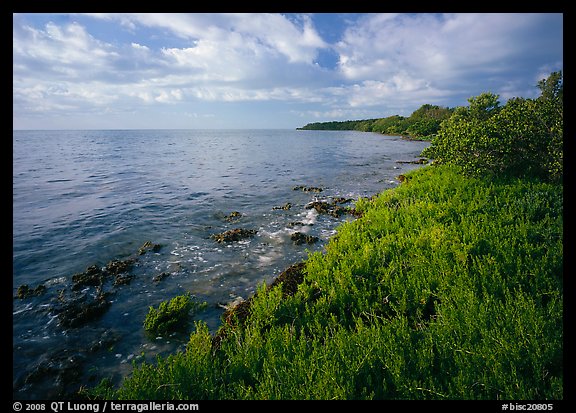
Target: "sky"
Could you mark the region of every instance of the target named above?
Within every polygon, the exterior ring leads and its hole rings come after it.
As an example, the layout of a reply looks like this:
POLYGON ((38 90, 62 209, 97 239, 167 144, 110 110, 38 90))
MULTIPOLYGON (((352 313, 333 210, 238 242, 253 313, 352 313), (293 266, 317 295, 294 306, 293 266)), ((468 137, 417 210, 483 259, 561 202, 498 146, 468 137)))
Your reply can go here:
POLYGON ((223 13, 123 13, 63 14, 15 13, 13 17, 13 129, 293 129, 311 122, 380 118, 395 115, 408 116, 425 103, 449 107, 466 106, 469 98, 487 92, 498 93, 502 104, 512 97, 536 98, 539 93, 536 83, 554 71, 563 70, 563 13, 396 13, 392 14, 308 13, 304 14, 258 13, 227 14, 223 13))

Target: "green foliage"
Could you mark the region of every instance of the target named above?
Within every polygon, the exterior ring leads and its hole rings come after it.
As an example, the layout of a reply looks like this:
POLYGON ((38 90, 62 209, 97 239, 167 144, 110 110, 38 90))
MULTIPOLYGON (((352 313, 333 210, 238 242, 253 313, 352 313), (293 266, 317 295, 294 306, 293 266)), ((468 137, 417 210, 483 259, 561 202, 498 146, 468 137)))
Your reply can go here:
POLYGON ((500 107, 500 103, 498 100, 499 96, 490 92, 485 92, 476 97, 472 97, 468 99, 469 104, 468 113, 470 117, 481 121, 489 119, 493 115, 499 111, 500 107))
POLYGON ((499 105, 498 96, 490 93, 484 93, 477 97, 469 99, 470 105, 466 108, 458 108, 450 118, 443 122, 431 145, 422 154, 439 162, 461 166, 465 172, 480 175, 519 177, 533 177, 546 180, 561 181, 563 170, 563 112, 561 72, 555 72, 547 79, 539 83, 542 94, 538 99, 512 98, 503 106, 499 105))
POLYGON ((280 288, 259 287, 246 322, 229 330, 217 350, 211 347, 212 337, 204 323, 198 323, 185 351, 138 366, 116 391, 103 393, 106 397, 121 399, 477 399, 550 400, 563 398, 563 185, 517 179, 505 181, 463 176, 461 167, 436 164, 406 173, 406 182, 372 200, 362 199, 355 206, 364 216, 341 225, 323 253, 312 253, 306 262, 304 280, 294 295, 284 297, 280 288))
POLYGON ((154 336, 163 335, 179 330, 183 330, 187 325, 189 314, 191 310, 195 311, 206 307, 207 303, 199 303, 191 299, 190 292, 186 294, 174 297, 168 301, 161 302, 158 308, 150 307, 144 322, 144 328, 147 333, 154 336))
POLYGON ((537 85, 541 92, 541 96, 540 99, 546 101, 557 101, 561 102, 563 99, 563 78, 562 71, 557 71, 550 74, 548 78, 540 80, 537 85))
POLYGON ((412 136, 418 137, 425 136, 431 136, 437 133, 441 122, 435 119, 422 119, 413 123, 406 128, 406 133, 412 136))

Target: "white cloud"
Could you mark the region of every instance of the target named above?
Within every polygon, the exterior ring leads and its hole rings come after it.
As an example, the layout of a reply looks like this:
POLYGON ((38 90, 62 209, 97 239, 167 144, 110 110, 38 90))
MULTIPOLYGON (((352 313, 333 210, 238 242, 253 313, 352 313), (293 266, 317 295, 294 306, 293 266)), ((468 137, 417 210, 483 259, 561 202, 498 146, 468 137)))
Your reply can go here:
POLYGON ((146 52, 149 52, 150 49, 147 46, 132 42, 131 44, 132 48, 138 50, 146 52))
MULTIPOLYGON (((339 54, 339 72, 350 84, 342 88, 347 91, 349 107, 385 107, 390 115, 410 106, 413 110, 423 103, 465 104, 467 98, 487 90, 502 94, 504 99, 516 96, 531 96, 535 94, 532 83, 527 82, 524 73, 530 66, 530 59, 542 59, 550 45, 551 38, 546 38, 539 33, 553 22, 557 22, 557 17, 539 14, 478 14, 467 13, 442 15, 428 14, 403 14, 367 15, 345 31, 341 41, 334 46, 339 54)), ((539 71, 539 76, 547 76, 550 72, 548 66, 539 71)))
POLYGON ((240 54, 272 55, 281 54, 291 63, 305 63, 312 64, 318 49, 328 47, 315 30, 311 21, 307 16, 302 16, 301 27, 279 14, 257 13, 223 14, 207 13, 175 14, 138 13, 134 14, 92 14, 93 17, 109 20, 117 20, 123 22, 130 21, 132 28, 141 25, 146 27, 167 29, 176 36, 189 40, 196 46, 196 41, 218 46, 218 48, 230 49, 232 45, 238 49, 240 54))
POLYGON ((87 33, 85 29, 77 23, 73 23, 61 26, 48 22, 43 29, 38 29, 28 26, 19 27, 15 26, 13 32, 13 55, 14 61, 19 67, 41 65, 54 73, 59 73, 69 77, 85 77, 87 71, 104 70, 109 64, 110 59, 118 57, 118 53, 110 45, 95 39, 87 33))
MULTIPOLYGON (((302 91, 290 93, 287 88, 311 81, 310 75, 322 80, 322 69, 313 64, 318 48, 327 46, 315 31, 309 18, 303 16, 299 25, 278 14, 91 14, 90 17, 109 22, 118 22, 132 32, 141 27, 166 30, 186 40, 189 46, 152 48, 141 41, 132 41, 125 44, 111 44, 95 38, 79 23, 59 24, 50 21, 43 27, 35 28, 27 24, 14 26, 14 76, 16 89, 26 89, 29 84, 41 85, 46 91, 54 81, 66 83, 69 90, 83 90, 86 97, 90 95, 85 91, 93 87, 95 100, 86 102, 87 105, 109 102, 113 96, 123 95, 147 103, 157 102, 162 103, 181 101, 187 97, 212 101, 265 100, 279 98, 298 99, 305 95, 302 91)), ((76 92, 74 102, 77 103, 82 94, 76 92)), ((55 98, 52 94, 44 93, 44 98, 55 98)), ((26 99, 27 93, 21 93, 22 99, 26 99)), ((157 37, 163 33, 152 33, 157 37)))
POLYGON ((335 116, 408 114, 424 103, 450 105, 466 103, 466 99, 485 90, 492 90, 506 98, 518 93, 529 93, 539 79, 562 67, 561 53, 549 46, 561 38, 562 27, 546 34, 558 21, 557 15, 523 14, 370 14, 339 21, 349 24, 330 45, 321 37, 314 21, 324 16, 267 14, 151 14, 106 14, 72 15, 72 20, 50 15, 36 21, 34 16, 14 15, 13 34, 13 101, 15 117, 31 113, 58 113, 70 116, 76 113, 127 112, 139 113, 141 108, 154 108, 170 104, 169 112, 180 108, 181 113, 201 113, 191 107, 200 102, 211 105, 221 102, 285 102, 290 105, 317 105, 301 110, 289 107, 290 113, 307 113, 311 116, 335 116), (337 62, 337 66, 317 64, 324 55, 337 62))

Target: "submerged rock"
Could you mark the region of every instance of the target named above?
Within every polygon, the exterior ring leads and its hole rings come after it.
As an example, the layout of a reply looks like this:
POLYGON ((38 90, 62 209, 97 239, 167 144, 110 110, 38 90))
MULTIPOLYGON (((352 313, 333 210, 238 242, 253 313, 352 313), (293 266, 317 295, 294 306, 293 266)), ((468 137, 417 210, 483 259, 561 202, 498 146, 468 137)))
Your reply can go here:
POLYGON ((142 255, 149 251, 158 252, 162 247, 163 246, 159 244, 155 244, 150 241, 146 241, 139 249, 138 251, 138 255, 142 255))
POLYGON ((19 286, 17 290, 17 294, 15 298, 23 299, 41 295, 45 293, 46 291, 46 287, 42 284, 39 285, 33 289, 31 288, 26 284, 19 286))
POLYGON ((304 243, 308 244, 312 244, 318 241, 320 239, 317 237, 305 234, 300 232, 296 232, 291 235, 291 239, 296 245, 300 245, 304 243))
POLYGON ((237 211, 234 211, 225 217, 226 221, 231 222, 239 220, 242 216, 242 214, 241 213, 237 211))
MULTIPOLYGON (((31 367, 26 375, 18 379, 19 393, 26 393, 25 387, 49 384, 45 397, 52 399, 77 399, 80 386, 85 383, 86 368, 88 365, 89 357, 93 357, 95 352, 107 351, 117 342, 121 339, 121 335, 115 331, 106 329, 107 330, 93 330, 88 334, 93 337, 87 341, 79 340, 76 347, 64 348, 59 347, 48 349, 37 363, 31 367)), ((95 381, 97 377, 93 369, 88 378, 95 381)))
POLYGON ((274 210, 290 210, 292 206, 293 205, 289 202, 279 207, 278 206, 271 208, 274 210))
POLYGON ((297 186, 293 187, 293 190, 300 190, 304 192, 322 192, 323 190, 324 189, 317 187, 307 186, 299 185, 301 186, 297 186))
POLYGON ((132 280, 135 276, 132 274, 119 274, 115 276, 115 278, 113 284, 115 287, 121 285, 128 285, 132 280))
POLYGON ((108 299, 109 293, 100 293, 95 297, 90 299, 85 295, 79 298, 65 302, 61 308, 54 309, 57 313, 59 321, 61 327, 66 328, 74 328, 79 327, 102 316, 108 309, 111 303, 108 299))
POLYGON ((130 271, 135 262, 135 259, 129 259, 125 260, 112 260, 106 265, 105 270, 110 274, 117 276, 122 273, 130 271))
POLYGON ((89 286, 101 286, 105 279, 108 274, 99 267, 95 265, 91 265, 84 272, 75 274, 72 277, 73 287, 72 285, 72 290, 78 290, 84 287, 89 286))
POLYGON ((171 274, 167 272, 163 272, 153 277, 152 280, 153 282, 157 283, 159 282, 170 275, 171 274))
POLYGON ((336 204, 340 203, 350 202, 346 199, 342 198, 337 198, 330 203, 323 201, 314 201, 306 205, 305 209, 314 209, 321 214, 326 214, 338 218, 345 214, 349 214, 359 218, 360 214, 353 208, 343 207, 336 204))
POLYGON ((240 240, 254 236, 257 232, 256 230, 252 230, 239 228, 234 228, 236 229, 229 230, 222 233, 212 235, 211 238, 215 240, 219 243, 226 242, 240 241, 240 240))

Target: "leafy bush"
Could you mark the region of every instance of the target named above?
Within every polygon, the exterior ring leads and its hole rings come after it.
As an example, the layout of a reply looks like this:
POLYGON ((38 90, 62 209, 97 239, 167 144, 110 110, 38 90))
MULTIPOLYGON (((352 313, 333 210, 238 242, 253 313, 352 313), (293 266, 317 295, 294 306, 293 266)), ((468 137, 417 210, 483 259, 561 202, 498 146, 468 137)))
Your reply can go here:
POLYGON ((440 129, 428 148, 421 155, 433 158, 440 163, 447 163, 461 166, 465 172, 478 175, 493 175, 513 177, 531 177, 561 182, 563 170, 563 124, 562 77, 561 72, 553 72, 548 79, 541 81, 538 85, 542 93, 538 99, 512 98, 504 106, 500 106, 497 95, 486 93, 469 99, 469 107, 459 107, 450 118, 441 124, 440 129))
POLYGON ((179 330, 183 330, 188 324, 188 318, 191 310, 198 310, 206 307, 206 303, 199 303, 191 300, 190 292, 186 294, 174 297, 171 300, 160 303, 159 308, 150 307, 144 322, 144 328, 150 335, 164 335, 179 330))

